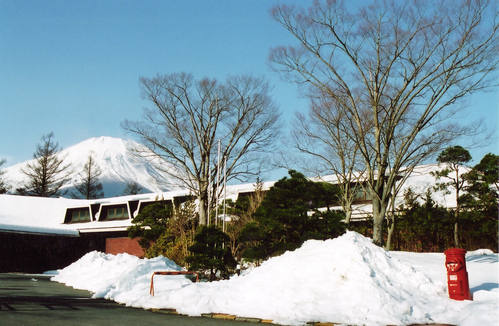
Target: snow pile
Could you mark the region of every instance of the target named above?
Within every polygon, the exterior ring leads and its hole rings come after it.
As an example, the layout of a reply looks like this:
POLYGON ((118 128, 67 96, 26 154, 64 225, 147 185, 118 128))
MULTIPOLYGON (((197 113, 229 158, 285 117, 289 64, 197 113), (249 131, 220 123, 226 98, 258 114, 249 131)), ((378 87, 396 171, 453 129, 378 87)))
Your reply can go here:
POLYGON ((169 259, 162 257, 158 257, 151 259, 143 259, 127 254, 110 255, 95 251, 85 254, 81 259, 65 268, 51 279, 56 281, 78 289, 84 289, 95 293, 93 297, 101 297, 112 299, 124 292, 131 292, 132 296, 139 294, 149 293, 149 284, 153 271, 180 271, 183 269, 169 259))
MULTIPOLYGON (((229 280, 210 283, 192 283, 181 276, 155 276, 155 297, 149 295, 150 278, 154 270, 177 270, 181 269, 166 258, 142 260, 127 255, 109 256, 93 252, 62 271, 53 280, 94 292, 96 297, 105 297, 134 307, 153 308, 174 308, 180 313, 196 316, 205 313, 226 313, 246 317, 270 319, 279 324, 290 325, 302 325, 308 322, 333 322, 357 325, 399 325, 417 323, 448 323, 462 325, 498 325, 497 283, 486 291, 482 288, 475 288, 489 294, 480 296, 481 300, 461 302, 450 300, 447 293, 443 263, 435 269, 443 269, 443 280, 440 273, 433 279, 410 265, 412 254, 398 253, 398 259, 355 232, 348 232, 340 238, 324 241, 309 240, 299 249, 268 260, 258 267, 240 276, 234 276, 229 280)), ((497 255, 487 255, 493 259, 487 268, 493 268, 497 279, 497 255)), ((435 254, 424 259, 438 259, 439 265, 443 254, 435 254)), ((418 263, 426 267, 436 265, 427 261, 418 263)))

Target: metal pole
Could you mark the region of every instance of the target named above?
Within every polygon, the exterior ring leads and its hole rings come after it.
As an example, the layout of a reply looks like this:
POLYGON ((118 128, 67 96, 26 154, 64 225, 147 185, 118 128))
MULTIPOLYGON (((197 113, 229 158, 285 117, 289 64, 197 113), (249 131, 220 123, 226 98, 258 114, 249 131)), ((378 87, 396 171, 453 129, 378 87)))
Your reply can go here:
POLYGON ((218 149, 217 166, 216 193, 216 199, 215 203, 216 207, 215 221, 215 225, 218 225, 218 209, 219 195, 220 175, 220 151, 221 141, 219 138, 218 145, 218 149))
POLYGON ((224 157, 224 186, 223 184, 224 190, 224 194, 223 213, 223 232, 225 232, 226 210, 226 199, 227 195, 226 190, 226 181, 227 175, 226 171, 227 159, 225 155, 224 157))
POLYGON ((211 173, 208 167, 209 174, 208 179, 208 195, 207 212, 207 226, 210 226, 210 212, 211 194, 211 173))

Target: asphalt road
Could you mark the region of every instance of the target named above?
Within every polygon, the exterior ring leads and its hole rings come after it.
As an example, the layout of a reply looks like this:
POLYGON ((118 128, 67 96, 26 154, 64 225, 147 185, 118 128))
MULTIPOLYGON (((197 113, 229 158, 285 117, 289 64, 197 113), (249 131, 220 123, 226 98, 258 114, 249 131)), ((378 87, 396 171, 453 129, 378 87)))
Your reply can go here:
POLYGON ((52 326, 87 325, 142 325, 215 326, 242 326, 248 323, 236 321, 221 320, 199 317, 190 317, 153 312, 141 309, 131 308, 103 299, 92 299, 90 292, 73 289, 62 284, 50 281, 49 277, 18 274, 0 274, 0 325, 48 325, 52 326))

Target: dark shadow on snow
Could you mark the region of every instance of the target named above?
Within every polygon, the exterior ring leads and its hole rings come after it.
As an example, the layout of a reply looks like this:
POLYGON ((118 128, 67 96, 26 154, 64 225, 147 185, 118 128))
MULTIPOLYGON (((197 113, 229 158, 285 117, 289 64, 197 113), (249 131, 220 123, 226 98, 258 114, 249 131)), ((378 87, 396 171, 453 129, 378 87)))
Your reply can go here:
POLYGON ((499 260, 499 259, 498 255, 474 255, 466 258, 467 263, 468 262, 481 263, 497 263, 499 260))
POLYGON ((483 290, 488 291, 492 291, 497 288, 499 288, 499 284, 497 283, 484 283, 480 285, 472 288, 470 290, 472 293, 478 291, 483 290))

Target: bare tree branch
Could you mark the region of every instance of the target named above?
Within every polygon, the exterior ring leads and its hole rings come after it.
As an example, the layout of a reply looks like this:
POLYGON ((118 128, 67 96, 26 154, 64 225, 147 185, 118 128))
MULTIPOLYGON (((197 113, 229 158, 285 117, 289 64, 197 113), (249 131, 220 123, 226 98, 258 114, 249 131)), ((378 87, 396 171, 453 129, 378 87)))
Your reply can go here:
POLYGON ((145 147, 133 149, 137 155, 153 157, 157 168, 175 178, 179 184, 187 187, 198 197, 200 224, 206 224, 208 207, 217 204, 208 201, 208 193, 210 189, 222 189, 216 177, 217 169, 217 142, 221 142, 222 154, 227 160, 227 180, 235 179, 244 180, 258 175, 266 165, 265 156, 272 151, 274 141, 279 135, 280 124, 278 108, 270 96, 271 88, 263 79, 246 76, 229 77, 224 84, 206 78, 196 82, 191 74, 183 74, 159 75, 154 78, 140 78, 142 96, 153 104, 153 108, 144 110, 144 120, 139 122, 125 121, 122 125, 124 129, 138 136, 145 147))
POLYGON ((345 113, 351 123, 351 137, 357 146, 364 163, 369 186, 373 197, 374 241, 380 245, 383 240, 383 222, 395 182, 412 171, 411 167, 433 156, 458 137, 469 134, 471 125, 454 123, 453 116, 464 107, 459 105, 473 93, 497 88, 498 84, 493 72, 497 71, 499 47, 498 42, 499 24, 497 4, 486 0, 436 1, 428 0, 400 2, 391 0, 377 2, 350 13, 341 1, 316 2, 307 10, 278 4, 271 11, 271 16, 298 39, 299 45, 292 47, 277 47, 271 50, 269 60, 272 67, 287 79, 320 91, 345 113))

